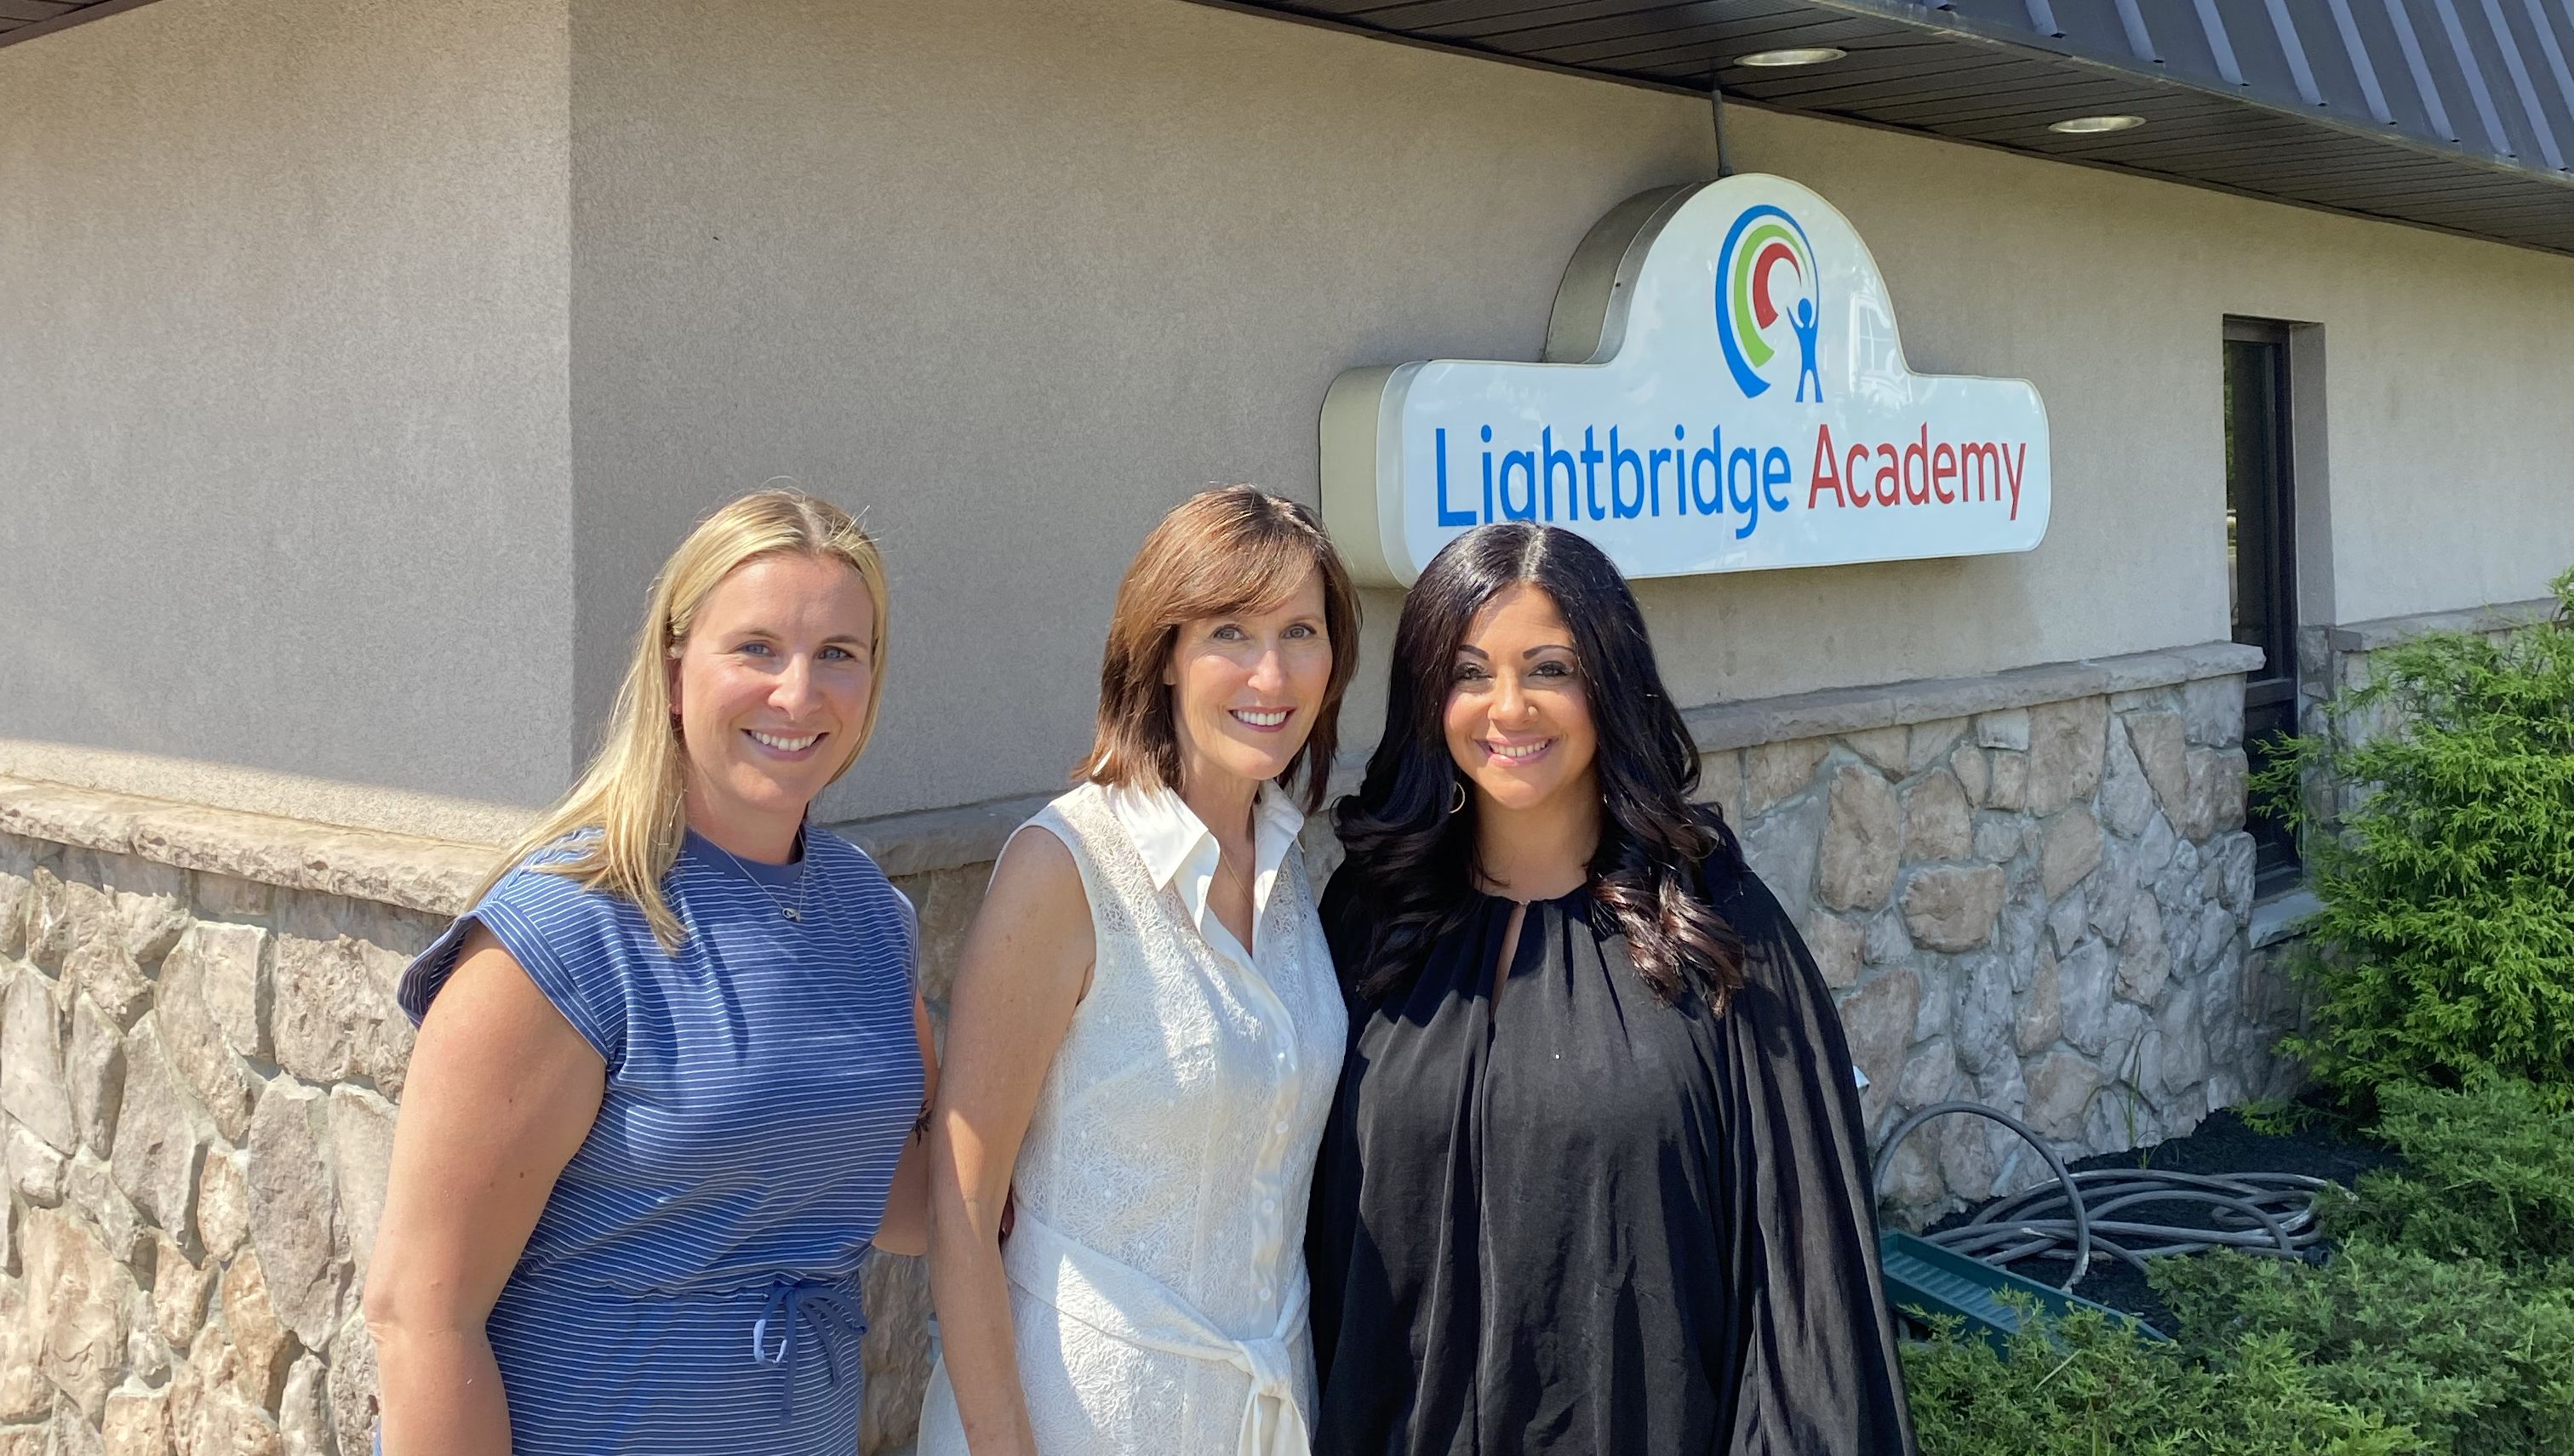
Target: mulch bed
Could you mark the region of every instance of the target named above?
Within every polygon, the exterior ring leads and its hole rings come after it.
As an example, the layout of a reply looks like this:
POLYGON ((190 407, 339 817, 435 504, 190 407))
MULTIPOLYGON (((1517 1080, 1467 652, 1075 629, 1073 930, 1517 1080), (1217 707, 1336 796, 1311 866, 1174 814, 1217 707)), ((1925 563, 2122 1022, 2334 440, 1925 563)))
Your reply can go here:
MULTIPOLYGON (((2214 1112, 2189 1134, 2146 1148, 2070 1161, 2071 1170, 2146 1168, 2207 1174, 2263 1171, 2307 1174, 2351 1186, 2362 1171, 2400 1162, 2393 1152, 2363 1138, 2319 1101, 2310 1101, 2312 1113, 2297 1130, 2283 1136, 2252 1130, 2231 1109, 2214 1112)), ((2170 1313, 2149 1287, 2143 1274, 2120 1259, 2095 1256, 2090 1271, 2073 1291, 2086 1299, 2137 1315, 2167 1333, 2173 1329, 2170 1313)), ((2123 1208, 2114 1217, 2136 1221, 2205 1226, 2207 1206, 2187 1203, 2143 1203, 2123 1208)), ((2014 1272, 2049 1283, 2061 1280, 2067 1268, 2064 1260, 2030 1259, 2013 1266, 2014 1272)), ((1955 1213, 1933 1225, 1934 1231, 1962 1224, 1979 1212, 1982 1205, 1955 1213)))

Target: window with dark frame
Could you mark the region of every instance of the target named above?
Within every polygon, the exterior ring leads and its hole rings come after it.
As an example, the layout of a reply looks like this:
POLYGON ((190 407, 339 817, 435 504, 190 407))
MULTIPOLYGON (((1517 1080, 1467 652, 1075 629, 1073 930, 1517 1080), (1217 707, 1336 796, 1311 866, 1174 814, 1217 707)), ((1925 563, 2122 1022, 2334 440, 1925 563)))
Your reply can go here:
MULTIPOLYGON (((2296 592, 2287 326, 2265 321, 2229 319, 2224 324, 2223 391, 2228 566, 2233 640, 2263 650, 2265 664, 2245 679, 2244 743, 2255 773, 2267 766, 2278 740, 2297 731, 2296 592)), ((2249 808, 2247 827, 2256 842, 2256 887, 2265 894, 2294 881, 2302 870, 2294 838, 2285 825, 2255 804, 2249 808)))

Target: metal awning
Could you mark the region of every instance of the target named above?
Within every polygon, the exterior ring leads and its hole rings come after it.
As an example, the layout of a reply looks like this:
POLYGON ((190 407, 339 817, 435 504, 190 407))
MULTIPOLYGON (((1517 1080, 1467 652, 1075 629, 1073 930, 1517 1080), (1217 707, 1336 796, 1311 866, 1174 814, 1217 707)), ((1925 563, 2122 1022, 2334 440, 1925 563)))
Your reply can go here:
POLYGON ((1889 0, 1221 0, 1237 8, 1270 11, 1506 59, 1727 96, 1786 111, 1858 121, 2574 254, 2574 0, 1958 0, 1950 5, 1889 0), (1846 54, 1820 64, 1748 68, 1741 57, 1796 48, 1833 48, 1846 54), (2048 130, 2056 122, 2106 115, 2143 118, 2128 130, 2069 135, 2048 130))
POLYGON ((77 23, 133 8, 149 0, 0 0, 0 46, 37 38, 77 23))

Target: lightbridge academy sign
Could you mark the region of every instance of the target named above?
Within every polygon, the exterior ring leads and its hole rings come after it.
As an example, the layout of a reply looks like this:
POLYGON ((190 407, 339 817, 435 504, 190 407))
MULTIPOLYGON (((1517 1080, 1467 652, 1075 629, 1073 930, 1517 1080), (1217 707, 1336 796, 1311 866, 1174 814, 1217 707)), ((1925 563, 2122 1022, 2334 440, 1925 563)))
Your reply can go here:
POLYGON ((1916 374, 1906 364, 1884 278, 1850 222, 1810 189, 1775 176, 1741 175, 1635 197, 1602 220, 1576 253, 1557 296, 1542 364, 1442 360, 1346 371, 1331 385, 1322 414, 1321 468, 1326 519, 1358 575, 1372 583, 1408 585, 1444 542, 1478 523, 1517 519, 1560 523, 1598 541, 1631 576, 1658 576, 2029 550, 2042 538, 2051 506, 2047 419, 2036 389, 2027 381, 1916 374))

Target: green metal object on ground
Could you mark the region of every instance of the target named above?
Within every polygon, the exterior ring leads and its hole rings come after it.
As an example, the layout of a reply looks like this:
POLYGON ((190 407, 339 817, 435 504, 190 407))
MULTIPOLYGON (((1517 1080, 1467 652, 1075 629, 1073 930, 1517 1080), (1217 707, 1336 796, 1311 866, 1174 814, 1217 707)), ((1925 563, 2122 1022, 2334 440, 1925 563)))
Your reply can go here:
POLYGON ((2143 1337, 2166 1342, 2166 1336, 2135 1316, 2086 1300, 1904 1232, 1886 1229, 1879 1237, 1883 1281, 1892 1305, 1900 1311, 1910 1308, 1961 1318, 1999 1351, 2021 1322, 2020 1314, 1998 1296, 2009 1290, 2024 1294, 2051 1315, 2061 1316, 2075 1308, 2092 1309, 2127 1325, 2143 1337))

